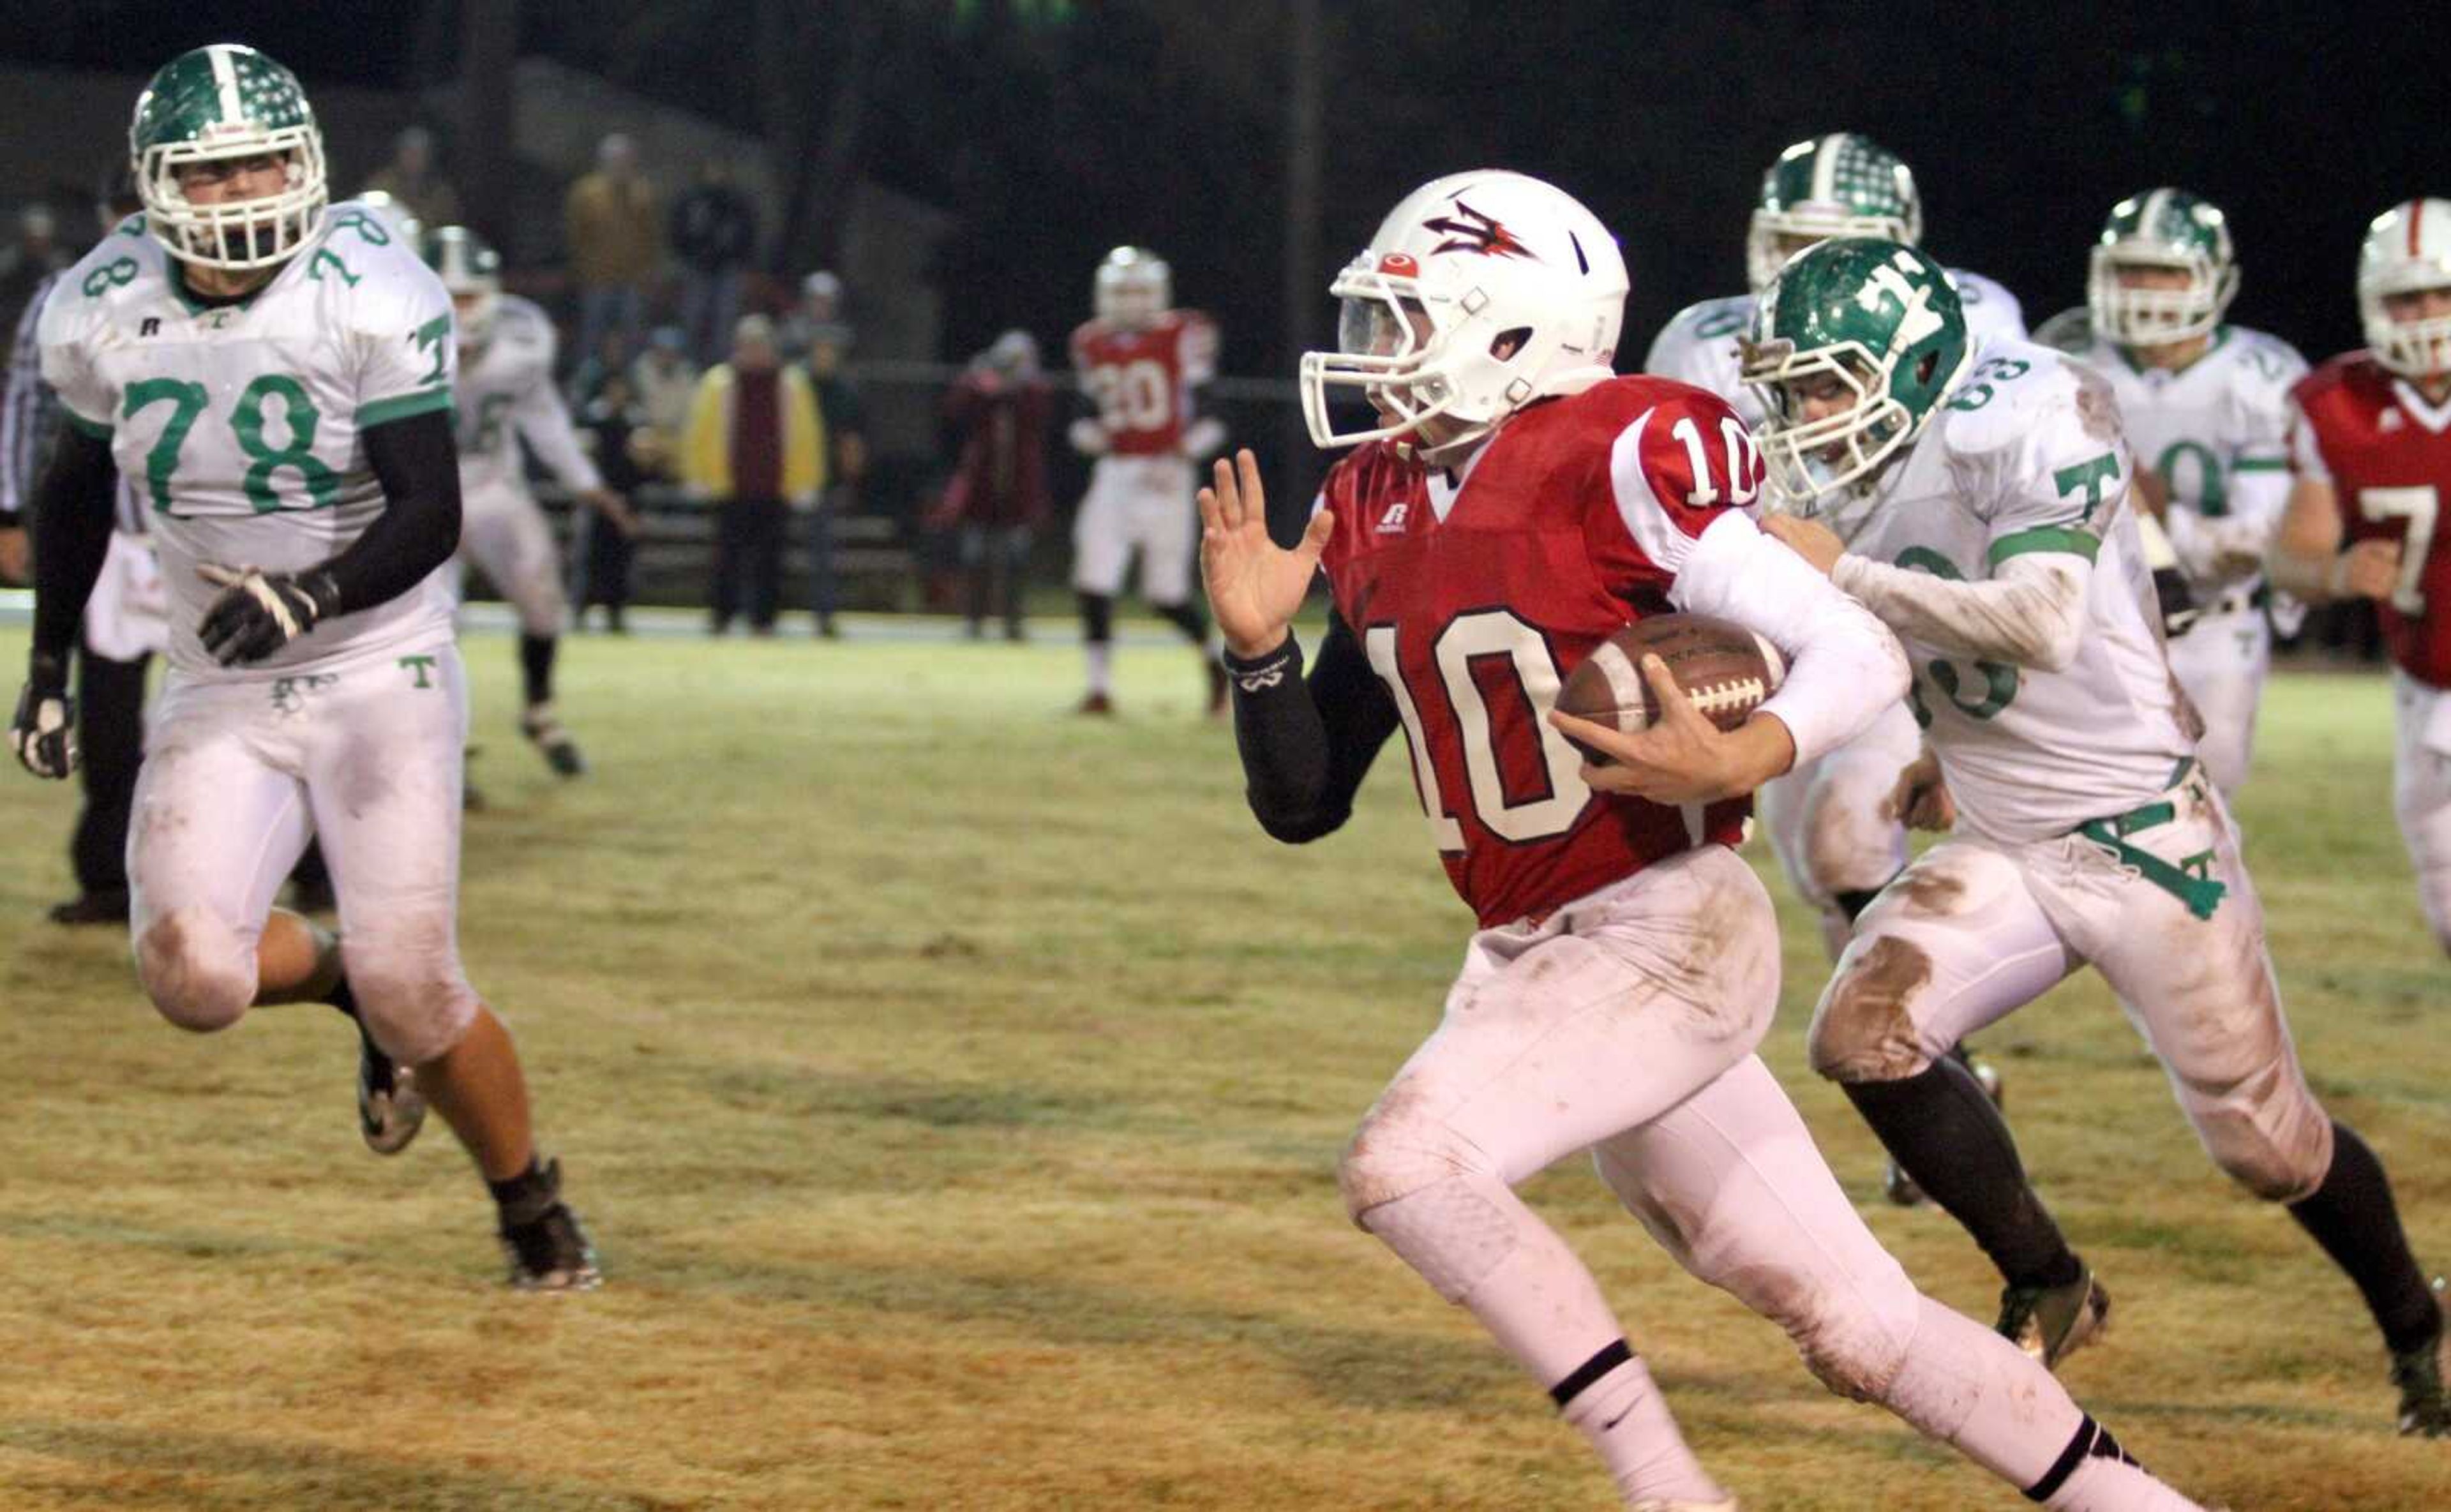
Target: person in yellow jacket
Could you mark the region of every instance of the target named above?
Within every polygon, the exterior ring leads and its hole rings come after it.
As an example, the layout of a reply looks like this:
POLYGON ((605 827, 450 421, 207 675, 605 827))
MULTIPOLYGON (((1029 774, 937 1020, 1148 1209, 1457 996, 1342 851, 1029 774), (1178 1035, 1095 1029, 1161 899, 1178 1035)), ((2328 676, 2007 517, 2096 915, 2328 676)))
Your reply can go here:
POLYGON ((691 497, 715 502, 719 512, 711 602, 711 632, 720 636, 744 607, 753 634, 772 635, 778 607, 787 509, 814 509, 826 481, 824 428, 810 383, 802 369, 780 364, 773 324, 763 316, 750 315, 735 325, 731 360, 708 369, 696 385, 681 454, 681 481, 691 497))

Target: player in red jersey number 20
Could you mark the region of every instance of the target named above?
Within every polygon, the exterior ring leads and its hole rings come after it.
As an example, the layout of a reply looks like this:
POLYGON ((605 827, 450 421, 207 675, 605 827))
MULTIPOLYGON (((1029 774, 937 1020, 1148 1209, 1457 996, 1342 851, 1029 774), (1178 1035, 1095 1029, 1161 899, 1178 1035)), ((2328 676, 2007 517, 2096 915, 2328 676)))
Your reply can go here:
POLYGON ((1277 839, 1306 842, 1339 827, 1378 748, 1401 727, 1441 859, 1479 922, 1442 1018, 1364 1119, 1339 1169, 1348 1211, 1447 1298, 1469 1308, 1595 1445, 1627 1506, 1660 1512, 1726 1512, 1735 1502, 1695 1457, 1587 1269, 1512 1188, 1559 1158, 1591 1149, 1601 1177, 1680 1265, 1785 1326, 1813 1371, 1840 1394, 1879 1403, 2049 1507, 2115 1512, 2193 1505, 2133 1464, 2043 1368, 1990 1330, 1922 1297, 1860 1220, 1755 1051, 1776 1007, 1779 942, 1767 893, 1733 850, 1754 787, 1853 736, 1905 689, 1902 653, 1877 622, 1754 525, 1762 465, 1743 424, 1718 397, 1666 380, 1611 375, 1628 279, 1614 238, 1587 209, 1551 185, 1484 170, 1435 180, 1403 200, 1331 287, 1343 304, 1339 350, 1304 358, 1304 407, 1320 444, 1363 443, 1333 470, 1302 542, 1284 551, 1267 538, 1257 463, 1244 451, 1201 492, 1204 580, 1228 652, 1237 736, 1254 814, 1277 839), (1710 614, 1755 628, 1790 658, 1787 682, 1742 729, 1724 736, 1695 711, 1653 658, 1644 668, 1669 717, 1634 737, 1551 713, 1564 673, 1627 621, 1676 611, 1710 614), (1335 610, 1308 677, 1288 623, 1322 567, 1335 610), (1329 397, 1358 388, 1376 422, 1346 430, 1329 397), (1564 736, 1565 725, 1618 762, 1585 767, 1564 736))

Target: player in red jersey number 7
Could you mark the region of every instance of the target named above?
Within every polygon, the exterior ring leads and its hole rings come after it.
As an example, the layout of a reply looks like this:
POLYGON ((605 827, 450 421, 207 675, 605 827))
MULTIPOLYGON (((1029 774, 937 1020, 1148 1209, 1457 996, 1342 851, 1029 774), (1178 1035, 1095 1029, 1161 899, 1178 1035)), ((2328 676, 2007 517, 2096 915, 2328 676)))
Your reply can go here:
POLYGON ((1754 526, 1762 466, 1743 425, 1718 397, 1668 380, 1610 376, 1628 282, 1614 238, 1587 209, 1551 185, 1484 170, 1436 180, 1404 199, 1331 288, 1344 302, 1339 350, 1304 358, 1304 407, 1322 445, 1363 444, 1332 470, 1302 542, 1286 551, 1268 539, 1257 462, 1245 451, 1201 493, 1204 579, 1227 649, 1237 736, 1255 816, 1279 840, 1307 842, 1338 829, 1375 754, 1400 727, 1441 859, 1480 921, 1441 1021, 1368 1113, 1339 1168, 1347 1211, 1450 1300, 1468 1307, 1594 1444, 1626 1506, 1659 1512, 1726 1512, 1735 1502, 1695 1457, 1587 1269, 1512 1188, 1559 1158, 1590 1149, 1602 1178, 1679 1264, 1785 1326, 1812 1370, 1839 1394, 1879 1403, 2047 1506, 2109 1512, 2192 1506, 2133 1463, 2041 1367, 1990 1331, 1922 1297, 1864 1227, 1755 1050, 1776 1007, 1778 936, 1766 893, 1733 850, 1755 785, 1850 737, 1905 692, 1903 657, 1886 630, 1754 526), (1677 610, 1735 620, 1776 644, 1793 670, 1739 731, 1722 735, 1649 666, 1668 719, 1632 737, 1551 713, 1565 673, 1627 622, 1677 610), (1309 675, 1288 623, 1324 567, 1335 611, 1309 675), (1329 398, 1358 388, 1376 422, 1344 430, 1329 398), (1584 766, 1564 725, 1619 763, 1584 766))

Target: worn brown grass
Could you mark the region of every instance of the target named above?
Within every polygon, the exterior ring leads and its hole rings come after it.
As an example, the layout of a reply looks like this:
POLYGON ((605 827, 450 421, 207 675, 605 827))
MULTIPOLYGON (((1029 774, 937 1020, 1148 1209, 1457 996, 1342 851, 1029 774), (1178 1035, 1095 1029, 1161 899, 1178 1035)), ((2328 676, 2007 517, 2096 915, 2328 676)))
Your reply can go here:
MULTIPOLYGON (((396 1163, 365 1155, 351 1128, 349 1035, 321 1009, 269 1010, 206 1040, 165 1026, 134 992, 123 937, 39 923, 63 883, 68 794, 12 774, 0 787, 10 860, 0 887, 0 1508, 19 1509, 456 1508, 1584 1508, 1610 1505, 1604 1477, 1530 1382, 1339 1211, 1332 1165, 1349 1127, 1433 1020, 1469 923, 1434 866, 1401 761, 1384 758, 1348 832, 1303 851, 1272 846, 1246 820, 1228 735, 1195 718, 1193 668, 1178 649, 1126 654, 1119 724, 1075 722, 1070 648, 578 641, 568 653, 564 709, 598 771, 559 786, 510 731, 510 649, 476 638, 487 811, 468 824, 464 942, 473 977, 519 1031, 546 1132, 603 1247, 612 1283, 596 1296, 525 1299, 500 1290, 482 1192, 441 1129, 396 1163)), ((2119 1299, 2115 1332, 2069 1364, 2070 1384, 2143 1457, 2206 1501, 2271 1512, 2407 1512, 2451 1504, 2451 1446, 2396 1441, 2380 1349, 2353 1295, 2283 1214, 2235 1192, 2206 1162, 2116 1006, 2088 979, 1987 1036, 2043 1188, 2119 1299)), ((2451 1264, 2451 974, 2422 930, 2390 817, 2388 702, 2379 681, 2282 679, 2267 710, 2262 766, 2243 809, 2302 1048, 2324 1097, 2385 1154, 2422 1253, 2451 1264)), ((1577 1162, 1527 1188, 1594 1266, 1707 1461, 1757 1509, 2005 1509, 2028 1504, 1874 1410, 1823 1393, 1776 1330, 1676 1272, 1577 1162)), ((1798 1040, 1821 971, 1810 921, 1789 917, 1787 1008, 1767 1050, 1852 1190, 1874 1202, 1875 1148, 1838 1096, 1805 1072, 1798 1040)), ((1971 1245, 1941 1216, 1868 1206, 1870 1220, 1929 1290, 1988 1320, 1995 1286, 1971 1245)))

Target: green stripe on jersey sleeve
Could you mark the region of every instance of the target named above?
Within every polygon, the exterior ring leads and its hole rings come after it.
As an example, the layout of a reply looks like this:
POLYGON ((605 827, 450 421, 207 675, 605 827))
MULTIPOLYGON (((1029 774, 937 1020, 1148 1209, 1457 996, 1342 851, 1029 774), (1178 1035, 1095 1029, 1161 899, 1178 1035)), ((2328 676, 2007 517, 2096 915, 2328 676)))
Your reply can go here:
POLYGON ((2015 532, 1993 540, 1988 548, 1988 562, 1994 566, 2015 556, 2046 552, 2068 553, 2081 556, 2090 562, 2096 559, 2101 545, 2100 537, 2088 531, 2059 526, 2040 526, 2015 532))
POLYGON ((2232 463, 2233 470, 2240 472, 2284 471, 2290 468, 2290 461, 2285 456, 2242 456, 2232 463))
POLYGON ((100 440, 108 441, 113 435, 113 428, 110 424, 89 419, 63 403, 61 407, 61 412, 67 423, 86 435, 100 440))
POLYGON ((435 388, 376 401, 361 406, 355 413, 355 424, 362 431, 388 422, 422 414, 449 410, 453 402, 448 388, 435 388))

